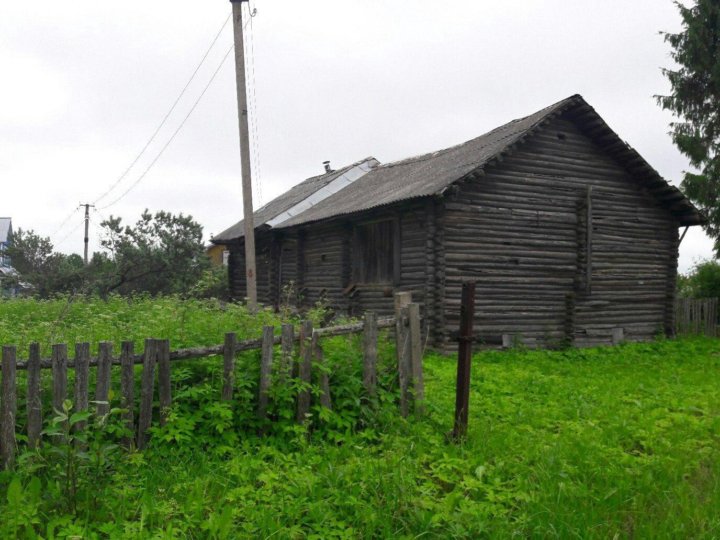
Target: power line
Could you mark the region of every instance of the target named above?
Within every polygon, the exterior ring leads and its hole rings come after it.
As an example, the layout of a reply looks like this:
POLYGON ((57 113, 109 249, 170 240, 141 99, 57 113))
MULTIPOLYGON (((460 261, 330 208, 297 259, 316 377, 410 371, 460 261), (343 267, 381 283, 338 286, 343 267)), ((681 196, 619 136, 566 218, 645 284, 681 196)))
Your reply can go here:
POLYGON ((195 78, 201 67, 202 67, 226 26, 232 15, 228 15, 195 69, 170 108, 141 150, 122 174, 109 188, 92 202, 96 204, 112 192, 126 177, 141 158, 162 129, 195 78))
POLYGON ((223 66, 229 55, 232 51, 235 45, 231 45, 225 54, 217 68, 187 114, 172 135, 164 145, 154 159, 150 163, 140 176, 118 197, 108 204, 101 207, 100 210, 104 210, 116 204, 126 196, 141 182, 167 149, 184 126, 208 90, 223 66))
POLYGON ((77 225, 58 241, 56 245, 60 245, 64 242, 82 226, 83 226, 85 222, 85 218, 83 215, 83 218, 77 225))
POLYGON ((257 190, 259 206, 262 206, 263 201, 261 167, 258 128, 257 99, 255 69, 254 32, 253 20, 257 13, 256 9, 252 9, 248 1, 248 6, 250 30, 248 34, 250 63, 251 97, 251 105, 252 113, 250 116, 251 126, 253 133, 252 142, 254 158, 253 162, 255 171, 254 176, 257 190))
POLYGON ((55 236, 58 232, 64 228, 64 227, 71 219, 79 209, 79 207, 76 207, 73 211, 68 214, 50 236, 50 237, 55 236))

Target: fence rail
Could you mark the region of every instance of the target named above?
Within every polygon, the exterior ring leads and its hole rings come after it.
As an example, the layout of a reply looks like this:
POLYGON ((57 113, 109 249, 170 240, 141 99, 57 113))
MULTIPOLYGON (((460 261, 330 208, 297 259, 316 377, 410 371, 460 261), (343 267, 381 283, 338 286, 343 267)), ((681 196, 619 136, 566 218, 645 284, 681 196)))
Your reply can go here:
POLYGON ((676 300, 675 309, 675 323, 676 333, 680 335, 703 334, 716 337, 718 336, 718 298, 680 298, 676 300))
POLYGON ((297 396, 296 418, 299 423, 305 422, 314 398, 310 390, 313 373, 318 375, 320 388, 319 405, 332 409, 332 394, 328 372, 320 368, 324 360, 321 338, 364 333, 362 372, 363 388, 368 397, 376 394, 378 329, 395 327, 397 351, 397 370, 400 389, 400 412, 406 416, 412 402, 416 411, 421 411, 424 394, 422 370, 422 346, 420 332, 419 306, 410 302, 409 293, 398 293, 395 317, 378 319, 373 313, 367 313, 363 322, 315 329, 310 321, 303 322, 297 334, 293 325, 283 324, 277 336, 275 327, 265 326, 261 338, 238 342, 236 333, 226 333, 223 345, 171 350, 169 340, 147 338, 142 354, 134 354, 134 342, 122 341, 119 356, 114 356, 112 342, 99 342, 97 357, 91 357, 89 343, 77 343, 71 360, 66 343, 53 345, 51 358, 41 358, 38 343, 30 344, 28 361, 17 361, 17 347, 3 345, 0 369, 0 468, 13 466, 17 449, 17 370, 27 370, 27 445, 32 448, 41 444, 42 408, 41 370, 52 370, 51 396, 53 409, 61 410, 64 400, 73 399, 75 411, 89 410, 89 368, 96 369, 94 401, 97 414, 102 415, 109 411, 108 399, 112 390, 111 367, 119 366, 120 406, 124 411, 123 420, 134 437, 125 444, 142 449, 148 443, 148 432, 153 422, 155 401, 160 404, 155 416, 164 425, 172 402, 172 362, 222 355, 223 367, 223 383, 219 398, 224 401, 232 400, 235 386, 235 360, 237 353, 253 350, 262 350, 256 409, 259 419, 267 418, 272 379, 284 384, 293 374, 294 358, 298 359, 296 377, 308 385, 297 396), (135 367, 142 364, 140 376, 140 396, 135 396, 135 367), (73 397, 68 395, 68 369, 74 370, 73 397), (274 359, 274 348, 280 345, 280 356, 274 359))

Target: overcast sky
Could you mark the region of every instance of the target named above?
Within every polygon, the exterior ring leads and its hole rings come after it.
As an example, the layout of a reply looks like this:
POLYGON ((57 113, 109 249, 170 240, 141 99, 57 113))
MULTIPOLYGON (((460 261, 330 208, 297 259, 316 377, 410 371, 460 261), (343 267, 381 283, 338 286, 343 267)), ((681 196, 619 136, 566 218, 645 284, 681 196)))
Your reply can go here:
MULTIPOLYGON (((443 2, 427 0, 252 0, 257 13, 247 31, 252 37, 251 95, 256 95, 255 208, 307 177, 321 173, 324 159, 338 167, 371 155, 384 162, 442 148, 473 138, 511 119, 524 116, 575 93, 581 93, 617 133, 639 151, 666 178, 676 185, 688 164, 666 135, 671 117, 656 105, 652 95, 669 91, 659 68, 670 65, 669 50, 658 31, 680 29, 680 19, 671 0, 450 0, 443 2)), ((12 216, 14 226, 51 236, 59 250, 82 252, 81 212, 69 216, 78 203, 93 202, 114 185, 142 149, 175 100, 232 9, 228 0, 166 0, 110 2, 91 0, 21 2, 0 0, 0 215, 12 216)), ((92 214, 91 248, 98 247, 98 223, 111 214, 133 223, 144 208, 192 214, 209 235, 223 230, 242 217, 234 66, 231 54, 182 130, 142 180, 137 182, 185 117, 233 43, 230 22, 161 132, 127 177, 96 205, 101 209, 92 214)), ((692 228, 681 246, 680 269, 686 272, 697 259, 711 256, 711 244, 699 228, 692 228)))

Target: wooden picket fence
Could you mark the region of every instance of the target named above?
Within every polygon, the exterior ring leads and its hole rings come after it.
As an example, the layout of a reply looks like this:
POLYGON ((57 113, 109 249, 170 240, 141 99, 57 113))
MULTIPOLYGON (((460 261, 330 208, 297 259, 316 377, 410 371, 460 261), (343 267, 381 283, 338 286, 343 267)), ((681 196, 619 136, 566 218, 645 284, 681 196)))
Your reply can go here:
MULTIPOLYGON (((59 411, 68 397, 68 369, 74 370, 74 387, 73 406, 75 411, 89 410, 89 369, 96 368, 94 399, 97 415, 108 413, 112 366, 120 366, 120 406, 123 410, 123 420, 134 437, 124 442, 127 447, 144 448, 148 441, 148 432, 153 422, 153 407, 156 379, 160 426, 165 424, 172 401, 172 362, 223 355, 223 383, 219 400, 233 400, 236 353, 258 349, 262 350, 256 411, 259 418, 266 418, 269 404, 269 392, 273 375, 281 382, 292 374, 296 343, 299 347, 297 371, 298 379, 310 385, 313 367, 323 364, 322 337, 363 333, 363 386, 368 396, 375 396, 377 381, 376 372, 379 328, 395 328, 401 415, 407 416, 413 403, 417 412, 421 411, 424 394, 422 368, 422 346, 419 305, 411 303, 409 293, 399 293, 396 298, 396 316, 378 319, 374 313, 366 313, 363 322, 338 326, 314 329, 311 321, 304 321, 300 326, 298 336, 292 324, 282 324, 280 335, 276 335, 274 326, 265 326, 261 338, 238 342, 236 333, 226 333, 223 345, 172 350, 168 339, 146 339, 143 354, 135 354, 133 341, 122 341, 119 356, 114 356, 112 342, 100 342, 97 357, 91 357, 89 343, 76 343, 73 359, 69 358, 67 344, 53 344, 51 358, 41 358, 39 344, 30 344, 28 361, 18 361, 16 346, 2 346, 0 400, 0 468, 13 466, 17 450, 16 427, 17 405, 17 370, 27 370, 27 439, 29 448, 36 448, 41 442, 42 425, 41 370, 51 370, 52 386, 52 408, 59 411), (142 365, 137 420, 135 412, 135 365, 142 365), (280 345, 280 359, 273 363, 273 352, 276 345, 280 345)), ((307 418, 312 402, 311 391, 307 389, 300 392, 297 398, 296 420, 301 424, 307 418)), ((327 372, 320 369, 320 405, 332 409, 332 393, 327 372)))
POLYGON ((676 334, 681 335, 705 334, 704 335, 718 337, 718 298, 678 298, 675 305, 676 334))

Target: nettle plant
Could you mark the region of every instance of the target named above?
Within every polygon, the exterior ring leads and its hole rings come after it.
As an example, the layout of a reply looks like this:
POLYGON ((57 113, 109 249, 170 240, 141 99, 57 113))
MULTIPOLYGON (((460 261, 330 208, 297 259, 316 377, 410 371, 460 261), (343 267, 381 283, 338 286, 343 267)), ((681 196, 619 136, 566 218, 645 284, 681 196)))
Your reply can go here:
MULTIPOLYGON (((18 472, 31 475, 29 486, 35 485, 36 479, 44 480, 42 484, 46 495, 52 494, 52 499, 64 506, 63 510, 75 516, 79 506, 91 510, 97 509, 105 487, 117 465, 121 464, 123 450, 118 442, 133 436, 119 417, 123 409, 113 408, 106 414, 99 415, 89 410, 75 411, 72 401, 64 400, 61 410, 56 410, 54 416, 50 418, 43 432, 46 442, 34 450, 29 450, 19 457, 18 472)), ((91 402, 96 406, 107 402, 91 402)))

